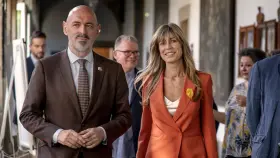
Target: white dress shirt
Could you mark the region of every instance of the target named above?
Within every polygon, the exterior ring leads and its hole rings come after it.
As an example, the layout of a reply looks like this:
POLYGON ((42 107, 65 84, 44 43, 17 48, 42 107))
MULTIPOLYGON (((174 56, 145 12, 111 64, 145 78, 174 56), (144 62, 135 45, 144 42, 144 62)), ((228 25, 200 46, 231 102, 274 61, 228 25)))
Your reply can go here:
POLYGON ((32 56, 30 56, 34 66, 35 66, 35 65, 38 61, 38 60, 33 54, 32 52, 31 55, 32 56))
POLYGON ((89 84, 90 96, 91 94, 92 87, 93 73, 93 53, 89 53, 86 57, 82 58, 81 58, 77 56, 73 53, 72 53, 70 49, 68 47, 67 53, 69 58, 71 70, 72 70, 72 75, 76 89, 77 94, 78 92, 78 80, 80 64, 78 62, 79 59, 84 59, 88 61, 86 63, 85 66, 88 73, 89 79, 89 84))
MULTIPOLYGON (((72 71, 72 75, 76 89, 77 94, 78 92, 78 81, 79 71, 80 65, 77 60, 82 59, 88 60, 87 61, 85 65, 87 72, 88 72, 89 80, 90 83, 89 84, 90 95, 91 95, 93 79, 93 66, 94 62, 93 58, 93 54, 91 51, 86 57, 82 58, 76 56, 68 47, 67 52, 70 63, 71 71, 72 71)), ((53 138, 53 143, 57 143, 58 136, 59 134, 63 129, 59 129, 54 133, 53 138)), ((106 141, 107 139, 107 137, 105 129, 102 127, 97 127, 102 129, 104 133, 104 137, 105 136, 103 141, 106 141)), ((103 144, 106 144, 106 142, 103 142, 103 144)))

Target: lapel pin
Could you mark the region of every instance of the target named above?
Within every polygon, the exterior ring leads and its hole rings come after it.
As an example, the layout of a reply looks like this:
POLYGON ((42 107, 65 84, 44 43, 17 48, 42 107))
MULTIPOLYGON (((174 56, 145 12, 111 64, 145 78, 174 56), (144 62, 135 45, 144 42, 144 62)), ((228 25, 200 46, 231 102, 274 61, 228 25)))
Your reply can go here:
POLYGON ((103 71, 102 67, 98 67, 98 71, 103 71))
POLYGON ((194 94, 193 90, 191 88, 187 88, 186 93, 187 97, 188 96, 191 100, 194 94))

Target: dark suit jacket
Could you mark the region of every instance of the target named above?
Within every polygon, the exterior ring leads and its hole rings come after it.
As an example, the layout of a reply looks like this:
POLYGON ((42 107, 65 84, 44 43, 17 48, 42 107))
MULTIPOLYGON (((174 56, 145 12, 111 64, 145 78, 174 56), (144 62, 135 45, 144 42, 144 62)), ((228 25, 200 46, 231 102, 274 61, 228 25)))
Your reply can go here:
MULTIPOLYGON (((131 104, 132 120, 133 139, 134 145, 135 150, 133 151, 137 152, 138 144, 138 139, 141 123, 142 111, 141 98, 136 89, 134 88, 132 92, 131 104)), ((137 74, 138 70, 136 69, 135 73, 137 74)), ((139 83, 136 88, 140 86, 139 83)))
POLYGON ((22 110, 20 116, 20 121, 27 130, 40 140, 38 146, 38 158, 68 158, 77 157, 79 152, 83 152, 85 158, 99 157, 106 158, 111 158, 112 154, 112 142, 126 131, 131 125, 131 114, 128 102, 128 88, 123 70, 120 64, 100 56, 94 53, 93 80, 92 89, 89 107, 85 117, 82 116, 71 71, 69 59, 65 50, 52 56, 40 60, 37 64, 30 82, 22 110), (59 129, 72 129, 78 132, 90 128, 99 126, 103 127, 107 135, 107 145, 99 145, 92 149, 81 148, 79 149, 73 149, 59 144, 53 145, 52 140, 53 134, 59 129))
POLYGON ((35 67, 33 62, 31 58, 31 56, 27 58, 26 61, 27 70, 28 78, 28 82, 29 84, 32 74, 32 73, 35 67))

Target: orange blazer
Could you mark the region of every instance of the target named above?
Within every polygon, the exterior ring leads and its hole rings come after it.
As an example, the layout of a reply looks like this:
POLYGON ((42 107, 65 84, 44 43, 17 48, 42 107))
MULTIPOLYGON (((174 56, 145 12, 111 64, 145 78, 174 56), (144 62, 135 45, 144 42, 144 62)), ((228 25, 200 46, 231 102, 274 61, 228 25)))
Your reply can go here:
POLYGON ((214 118, 212 108, 213 103, 212 88, 212 80, 209 74, 198 72, 199 77, 202 85, 202 98, 195 102, 191 101, 191 97, 190 93, 195 92, 196 88, 194 84, 190 80, 186 79, 183 92, 177 109, 173 117, 169 113, 164 102, 163 85, 163 74, 162 74, 156 87, 150 98, 150 106, 143 105, 143 109, 141 127, 138 143, 138 147, 137 158, 218 158, 217 150, 217 146, 215 126, 214 118))

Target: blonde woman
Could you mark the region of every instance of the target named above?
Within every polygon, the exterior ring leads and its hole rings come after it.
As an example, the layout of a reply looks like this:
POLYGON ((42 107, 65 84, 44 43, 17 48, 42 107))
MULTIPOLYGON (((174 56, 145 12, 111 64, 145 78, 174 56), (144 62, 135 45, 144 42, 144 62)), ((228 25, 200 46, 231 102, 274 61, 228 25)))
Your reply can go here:
POLYGON ((197 71, 187 43, 183 36, 182 30, 175 24, 162 25, 154 34, 150 47, 150 53, 148 65, 145 69, 141 71, 139 75, 136 79, 135 84, 141 83, 140 89, 142 93, 143 112, 140 133, 138 143, 138 147, 137 158, 210 158, 217 158, 215 124, 212 111, 213 100, 212 93, 212 81, 210 75, 202 72, 197 71))

